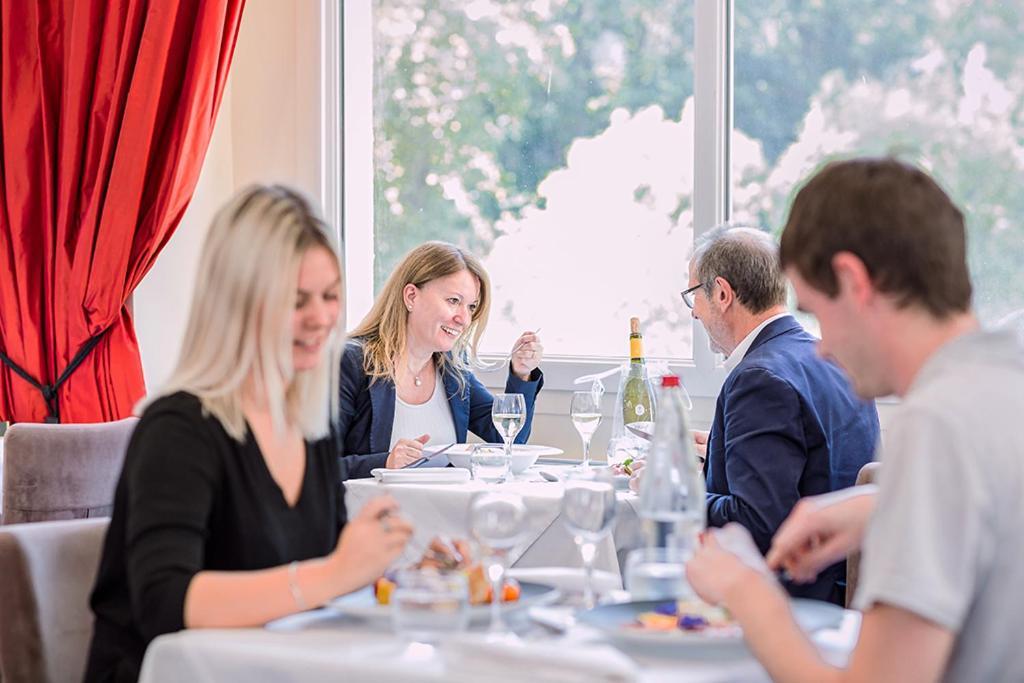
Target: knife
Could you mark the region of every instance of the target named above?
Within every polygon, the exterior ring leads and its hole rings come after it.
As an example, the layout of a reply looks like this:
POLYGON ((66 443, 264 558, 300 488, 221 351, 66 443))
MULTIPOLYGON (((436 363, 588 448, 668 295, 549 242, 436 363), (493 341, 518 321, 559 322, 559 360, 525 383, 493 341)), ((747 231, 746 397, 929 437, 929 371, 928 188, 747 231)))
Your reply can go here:
POLYGON ((644 421, 644 423, 634 423, 626 424, 626 429, 636 436, 637 436, 647 441, 653 441, 653 434, 638 426, 641 424, 651 424, 644 421))
POLYGON ((403 469, 414 468, 418 468, 430 466, 431 462, 435 457, 441 455, 457 444, 452 443, 435 450, 434 450, 411 462, 403 467, 403 469))

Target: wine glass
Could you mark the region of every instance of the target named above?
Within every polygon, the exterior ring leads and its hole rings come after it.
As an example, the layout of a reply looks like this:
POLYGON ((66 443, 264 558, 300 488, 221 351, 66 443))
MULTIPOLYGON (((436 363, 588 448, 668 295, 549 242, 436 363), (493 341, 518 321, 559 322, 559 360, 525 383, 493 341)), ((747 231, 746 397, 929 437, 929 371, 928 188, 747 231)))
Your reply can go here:
POLYGON ((505 492, 489 491, 476 495, 470 502, 469 519, 471 533, 479 544, 484 555, 486 573, 491 585, 491 621, 489 632, 493 637, 507 637, 507 629, 504 622, 500 604, 503 594, 504 576, 510 552, 517 546, 525 531, 527 513, 522 497, 516 494, 505 492))
POLYGON ((592 437, 602 420, 600 399, 598 395, 590 391, 574 392, 571 400, 570 413, 575 428, 581 437, 583 449, 583 457, 581 468, 585 470, 590 468, 590 445, 592 437))
POLYGON ((562 517, 580 551, 585 573, 583 600, 584 607, 588 609, 594 607, 595 599, 593 587, 593 563, 598 543, 612 531, 616 515, 616 497, 614 484, 610 470, 589 468, 568 473, 562 501, 562 517))
POLYGON ((505 453, 507 461, 511 462, 512 443, 525 422, 526 416, 525 398, 523 394, 515 393, 508 394, 501 393, 493 395, 492 414, 493 424, 505 443, 505 453))

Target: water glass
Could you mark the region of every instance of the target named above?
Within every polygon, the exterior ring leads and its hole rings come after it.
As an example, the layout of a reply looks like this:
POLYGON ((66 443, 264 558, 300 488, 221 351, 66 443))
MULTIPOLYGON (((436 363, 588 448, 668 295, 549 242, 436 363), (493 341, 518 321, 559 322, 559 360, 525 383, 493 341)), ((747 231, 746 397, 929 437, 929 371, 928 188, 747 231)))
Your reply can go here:
POLYGON ((470 461, 472 477, 477 480, 489 483, 500 483, 510 478, 510 458, 503 445, 493 444, 475 444, 470 453, 470 461))
POLYGON ((449 635, 465 631, 469 622, 469 594, 467 577, 463 571, 441 571, 433 569, 410 569, 398 572, 394 578, 396 585, 391 597, 393 629, 397 635, 417 642, 434 643, 449 635))
POLYGON ((587 469, 590 465, 590 457, 589 452, 591 440, 602 419, 600 400, 600 396, 592 391, 584 391, 582 392, 574 392, 571 401, 570 411, 572 422, 582 441, 583 453, 582 468, 587 469))
POLYGON ((692 553, 687 549, 668 547, 648 547, 631 551, 627 556, 625 567, 625 586, 632 600, 668 600, 692 597, 693 593, 686 579, 685 572, 685 564, 692 553))
POLYGON ((583 601, 585 609, 593 607, 595 602, 592 579, 593 565, 598 543, 611 533, 615 521, 617 501, 611 472, 607 468, 597 469, 589 468, 569 473, 566 480, 562 503, 562 518, 580 551, 585 573, 583 601))
POLYGON ((636 445, 634 439, 628 436, 619 436, 610 439, 607 449, 607 462, 610 467, 615 466, 619 466, 628 459, 638 460, 640 456, 640 452, 636 445))
POLYGON ((489 491, 476 495, 470 502, 469 517, 470 531, 483 551, 483 559, 492 590, 490 635, 502 639, 508 634, 501 611, 501 598, 503 594, 504 576, 510 554, 520 542, 526 530, 527 512, 522 497, 516 494, 505 492, 489 491))
POLYGON ((526 413, 525 398, 523 394, 517 393, 506 394, 499 393, 493 395, 492 412, 492 421, 497 431, 504 441, 506 454, 510 461, 512 444, 516 436, 525 423, 526 413))

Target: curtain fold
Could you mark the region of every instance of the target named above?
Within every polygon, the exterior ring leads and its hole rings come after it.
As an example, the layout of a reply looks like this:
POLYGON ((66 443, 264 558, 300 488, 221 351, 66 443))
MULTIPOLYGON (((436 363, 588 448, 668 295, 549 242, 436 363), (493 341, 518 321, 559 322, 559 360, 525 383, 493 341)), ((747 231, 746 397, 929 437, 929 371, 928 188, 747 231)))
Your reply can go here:
POLYGON ((179 223, 197 183, 228 73, 244 0, 31 0, 0 3, 0 351, 10 364, 0 361, 0 419, 36 422, 59 415, 61 422, 109 421, 126 417, 145 390, 137 341, 127 301, 179 223), (77 359, 82 364, 70 372, 49 405, 43 395, 77 359), (92 339, 96 348, 75 358, 92 339))

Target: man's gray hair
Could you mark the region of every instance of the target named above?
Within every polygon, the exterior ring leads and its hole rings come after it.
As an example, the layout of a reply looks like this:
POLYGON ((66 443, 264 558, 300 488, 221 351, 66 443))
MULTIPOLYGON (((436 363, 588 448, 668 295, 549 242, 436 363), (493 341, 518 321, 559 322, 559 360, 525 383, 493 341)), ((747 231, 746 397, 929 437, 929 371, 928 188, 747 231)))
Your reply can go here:
POLYGON ((720 277, 730 283, 740 303, 752 313, 756 314, 786 303, 787 289, 786 279, 779 265, 778 244, 769 234, 754 228, 738 226, 719 226, 704 234, 696 243, 691 263, 695 264, 697 279, 704 287, 705 295, 710 296, 715 278, 720 277))

